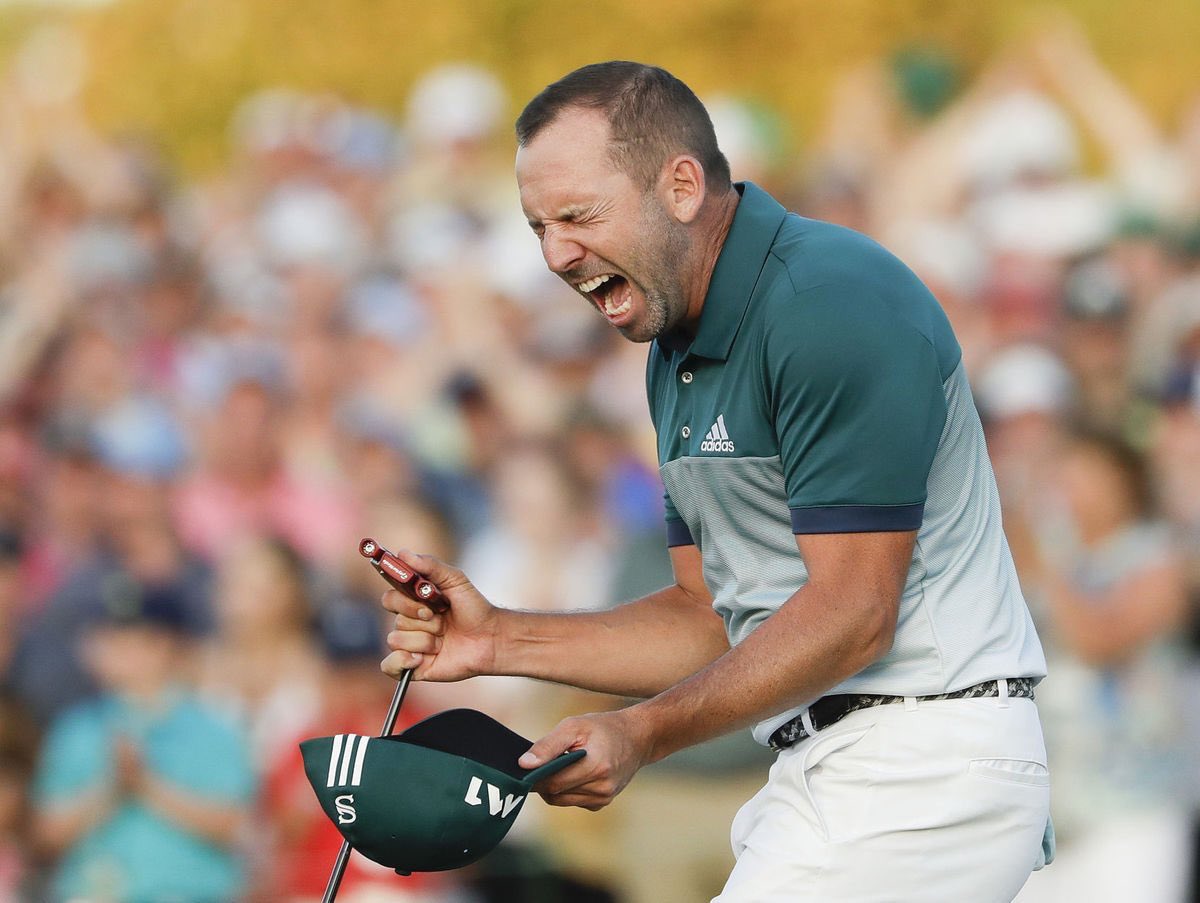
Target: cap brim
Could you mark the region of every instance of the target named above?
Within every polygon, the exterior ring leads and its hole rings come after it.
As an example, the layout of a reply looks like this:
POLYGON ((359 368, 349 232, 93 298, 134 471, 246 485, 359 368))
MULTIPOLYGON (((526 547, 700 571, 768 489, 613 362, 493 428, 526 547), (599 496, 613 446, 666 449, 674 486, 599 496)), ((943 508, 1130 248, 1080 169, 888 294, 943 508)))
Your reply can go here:
POLYGON ((444 711, 427 718, 393 738, 398 741, 444 752, 482 763, 503 773, 529 787, 585 756, 585 750, 570 751, 532 770, 523 769, 518 764, 519 759, 534 743, 484 713, 466 708, 444 711))
POLYGON ((526 787, 531 788, 539 782, 555 774, 584 757, 586 753, 586 749, 576 749, 564 753, 538 767, 526 772, 520 780, 526 787))

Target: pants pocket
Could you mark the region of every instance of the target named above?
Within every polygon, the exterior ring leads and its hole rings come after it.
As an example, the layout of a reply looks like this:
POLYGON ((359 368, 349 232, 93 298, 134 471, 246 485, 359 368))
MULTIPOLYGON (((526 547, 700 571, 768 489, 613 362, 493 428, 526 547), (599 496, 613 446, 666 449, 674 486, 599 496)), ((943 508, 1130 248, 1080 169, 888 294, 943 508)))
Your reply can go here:
POLYGON ((1050 779, 1047 765, 1035 760, 1012 758, 976 758, 969 761, 969 773, 984 778, 1008 783, 1038 787, 1049 787, 1050 779))
MULTIPOLYGON (((857 784, 859 780, 850 774, 857 769, 853 766, 839 767, 839 759, 835 754, 845 751, 856 744, 872 731, 874 725, 843 731, 831 736, 817 736, 800 761, 798 784, 816 820, 820 836, 828 843, 837 831, 831 826, 829 815, 834 814, 845 815, 837 811, 851 805, 853 800, 839 802, 836 787, 842 786, 848 776, 852 777, 852 783, 857 784)), ((855 797, 863 795, 858 792, 855 797)))

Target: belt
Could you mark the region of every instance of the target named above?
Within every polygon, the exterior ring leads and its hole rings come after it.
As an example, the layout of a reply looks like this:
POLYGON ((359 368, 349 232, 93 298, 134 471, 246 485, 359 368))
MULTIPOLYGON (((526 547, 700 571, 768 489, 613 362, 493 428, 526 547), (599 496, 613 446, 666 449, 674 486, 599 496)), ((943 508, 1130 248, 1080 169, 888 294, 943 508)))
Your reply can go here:
MULTIPOLYGON (((835 724, 852 712, 881 705, 901 702, 910 697, 867 694, 842 694, 821 697, 803 712, 773 731, 768 742, 773 750, 785 749, 835 724)), ((999 681, 991 680, 962 689, 941 694, 912 697, 919 701, 928 701, 970 698, 995 697, 1000 695, 999 681)), ((1034 678, 1007 678, 1007 695, 1011 698, 1034 698, 1034 678)))

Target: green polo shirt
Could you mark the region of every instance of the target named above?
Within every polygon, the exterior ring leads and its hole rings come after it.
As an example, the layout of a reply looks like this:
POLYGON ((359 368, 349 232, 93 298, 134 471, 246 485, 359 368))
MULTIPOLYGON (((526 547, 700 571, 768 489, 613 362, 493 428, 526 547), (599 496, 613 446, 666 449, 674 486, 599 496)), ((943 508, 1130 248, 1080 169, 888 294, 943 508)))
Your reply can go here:
MULTIPOLYGON (((790 214, 760 188, 745 182, 733 223, 717 262, 694 340, 668 334, 652 343, 646 375, 666 495, 668 540, 673 545, 695 543, 702 552, 706 580, 735 645, 808 580, 793 534, 918 530, 918 544, 902 600, 895 645, 889 655, 832 691, 919 695, 941 693, 997 677, 1041 676, 1044 665, 1000 525, 999 505, 983 435, 961 364, 961 351, 940 305, 915 275, 880 245, 850 230, 790 214)), ((755 729, 761 741, 778 724, 798 708, 755 729)))

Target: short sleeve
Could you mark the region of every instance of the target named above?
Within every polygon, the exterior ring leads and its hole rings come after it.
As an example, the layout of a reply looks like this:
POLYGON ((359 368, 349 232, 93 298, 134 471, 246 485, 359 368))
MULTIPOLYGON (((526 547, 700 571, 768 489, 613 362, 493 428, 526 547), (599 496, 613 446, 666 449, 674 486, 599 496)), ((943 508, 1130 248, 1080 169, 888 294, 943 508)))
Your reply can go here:
POLYGON ((106 754, 107 746, 100 720, 91 708, 77 708, 69 711, 57 719, 43 742, 33 788, 34 801, 43 805, 56 803, 85 793, 106 779, 109 764, 106 754))
POLYGON ((847 290, 824 284, 797 294, 766 336, 765 352, 771 399, 794 534, 916 530, 923 517, 927 478, 946 418, 946 404, 936 348, 920 331, 875 297, 850 297, 847 290))
POLYGON ((695 544, 689 528, 679 515, 670 497, 668 492, 664 492, 664 501, 668 547, 691 545, 695 544))

